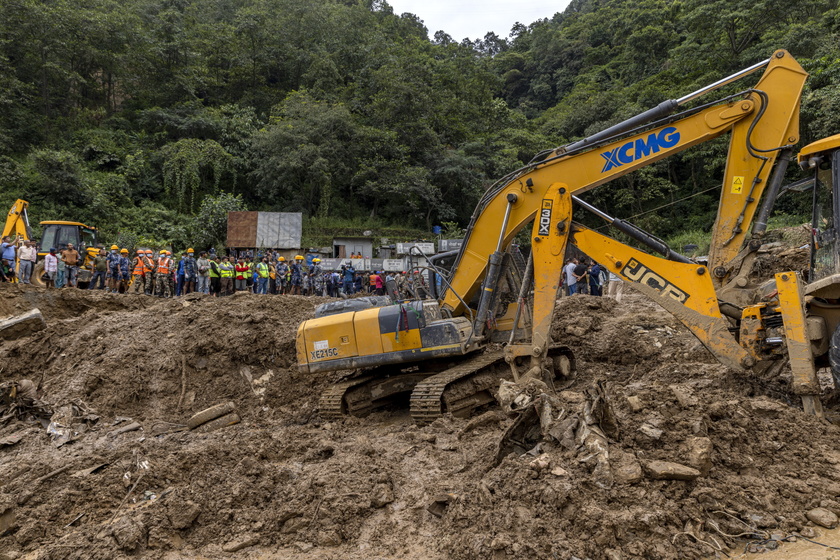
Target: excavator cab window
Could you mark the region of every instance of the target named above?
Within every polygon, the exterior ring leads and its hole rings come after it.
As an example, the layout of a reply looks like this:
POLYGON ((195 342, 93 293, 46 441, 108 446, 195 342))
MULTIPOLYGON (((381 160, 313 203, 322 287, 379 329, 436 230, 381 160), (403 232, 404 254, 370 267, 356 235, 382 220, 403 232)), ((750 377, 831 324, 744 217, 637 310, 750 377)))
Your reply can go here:
POLYGON ((823 160, 817 168, 813 192, 813 208, 811 245, 812 243, 810 281, 812 282, 840 272, 837 252, 838 248, 838 235, 837 226, 840 215, 840 197, 836 191, 840 186, 840 149, 825 155, 823 160))
POLYGON ((78 248, 80 244, 79 233, 79 227, 72 225, 49 224, 44 227, 41 243, 42 250, 47 251, 52 247, 60 250, 64 248, 67 243, 72 243, 78 248))
POLYGON ((85 228, 79 228, 81 236, 80 242, 80 246, 79 251, 84 254, 85 249, 91 247, 96 247, 96 238, 95 231, 91 229, 85 228))

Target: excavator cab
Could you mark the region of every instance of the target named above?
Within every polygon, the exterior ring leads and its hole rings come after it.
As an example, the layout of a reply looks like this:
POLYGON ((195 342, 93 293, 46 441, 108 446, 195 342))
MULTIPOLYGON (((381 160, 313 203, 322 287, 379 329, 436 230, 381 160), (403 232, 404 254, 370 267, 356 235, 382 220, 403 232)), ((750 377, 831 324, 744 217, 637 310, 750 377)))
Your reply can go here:
POLYGON ((92 276, 91 266, 92 258, 98 253, 96 233, 96 229, 78 222, 62 221, 42 221, 43 231, 40 243, 40 250, 38 254, 38 261, 32 276, 33 284, 41 286, 45 285, 41 279, 44 269, 43 260, 50 248, 63 249, 68 243, 72 243, 81 256, 82 262, 78 274, 78 282, 80 287, 85 287, 92 276))
POLYGON ((814 172, 814 180, 812 192, 813 200, 811 227, 811 253, 809 277, 808 294, 825 299, 840 299, 840 235, 838 228, 840 221, 840 197, 836 191, 840 186, 840 135, 836 135, 811 144, 802 149, 798 158, 800 166, 805 170, 814 172))

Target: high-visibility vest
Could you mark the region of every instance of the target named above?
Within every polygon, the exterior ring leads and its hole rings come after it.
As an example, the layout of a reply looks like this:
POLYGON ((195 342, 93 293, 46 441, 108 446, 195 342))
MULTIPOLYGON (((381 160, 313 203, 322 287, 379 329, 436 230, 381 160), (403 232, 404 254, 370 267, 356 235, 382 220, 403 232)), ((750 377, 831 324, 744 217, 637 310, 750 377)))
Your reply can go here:
POLYGON ((228 263, 222 263, 220 266, 220 276, 223 278, 233 278, 234 274, 234 268, 228 263))
POLYGON ((157 273, 166 274, 171 273, 171 259, 167 258, 162 258, 158 260, 157 273))
POLYGON ((144 269, 146 273, 150 273, 154 271, 155 267, 154 259, 147 257, 143 259, 143 263, 144 269))
POLYGON ((133 268, 133 275, 140 276, 144 274, 144 266, 141 258, 136 256, 133 268))
POLYGON ((220 276, 218 267, 220 266, 214 261, 210 261, 209 270, 209 277, 213 278, 217 278, 220 276))
POLYGON ((269 274, 269 272, 268 265, 264 263, 261 262, 257 264, 257 271, 260 277, 263 278, 268 278, 269 274))

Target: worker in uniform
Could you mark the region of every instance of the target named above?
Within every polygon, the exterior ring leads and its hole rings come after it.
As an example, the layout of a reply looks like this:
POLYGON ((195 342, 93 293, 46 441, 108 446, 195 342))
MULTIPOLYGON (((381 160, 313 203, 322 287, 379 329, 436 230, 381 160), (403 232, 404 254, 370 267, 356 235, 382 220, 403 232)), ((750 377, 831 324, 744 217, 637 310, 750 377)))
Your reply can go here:
POLYGON ((313 266, 310 269, 309 275, 311 279, 312 295, 320 296, 324 296, 324 286, 323 271, 320 264, 321 260, 320 258, 313 258, 312 262, 313 266))
POLYGON ((258 285, 257 294, 267 294, 267 290, 270 271, 267 257, 262 257, 261 261, 256 265, 256 269, 258 277, 258 285))
POLYGON ((184 287, 183 285, 182 295, 188 294, 195 291, 197 271, 197 266, 193 248, 188 248, 186 254, 184 261, 184 287))
POLYGON ((217 255, 212 255, 209 260, 209 265, 208 274, 210 286, 208 291, 216 298, 220 292, 220 271, 217 255))
POLYGON ((136 255, 131 265, 133 280, 132 278, 133 288, 133 293, 140 294, 145 292, 145 286, 147 278, 145 271, 145 265, 143 261, 145 254, 145 250, 137 250, 136 255))
POLYGON ((172 268, 172 262, 168 255, 168 251, 162 249, 157 263, 155 279, 156 283, 156 296, 169 298, 172 297, 172 282, 171 278, 172 268))
POLYGON ((276 267, 276 279, 280 294, 288 294, 288 288, 287 275, 289 271, 289 266, 285 261, 285 257, 281 256, 278 259, 278 263, 276 267))
POLYGON ((220 287, 221 295, 225 296, 233 294, 233 283, 235 271, 235 267, 230 263, 229 258, 225 256, 219 266, 220 282, 220 287))
POLYGON ((145 250, 142 259, 144 268, 145 284, 145 295, 152 295, 155 288, 155 274, 157 265, 154 258, 153 250, 145 250))
POLYGON ((107 258, 106 290, 106 293, 115 293, 117 290, 117 285, 119 273, 119 247, 113 244, 110 248, 110 252, 107 258))
POLYGON ((290 271, 291 295, 301 295, 301 290, 303 270, 302 263, 304 259, 302 255, 296 255, 294 263, 290 267, 290 271))
POLYGON ((120 255, 118 263, 118 275, 116 292, 122 291, 127 292, 130 280, 131 273, 130 269, 131 267, 131 263, 128 257, 129 253, 128 249, 122 248, 120 251, 120 255))

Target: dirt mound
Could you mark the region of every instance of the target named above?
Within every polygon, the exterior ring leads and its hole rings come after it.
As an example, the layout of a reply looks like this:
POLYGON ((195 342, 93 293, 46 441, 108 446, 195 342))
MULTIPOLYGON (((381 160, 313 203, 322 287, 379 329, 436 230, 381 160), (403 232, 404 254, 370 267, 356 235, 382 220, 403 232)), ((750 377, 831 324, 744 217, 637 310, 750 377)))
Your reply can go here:
POLYGON ((47 318, 48 329, 27 338, 0 343, 0 382, 29 378, 39 384, 43 401, 54 407, 82 401, 101 418, 75 440, 56 448, 42 425, 16 420, 0 426, 0 549, 34 559, 163 558, 342 558, 461 559, 546 558, 699 558, 736 543, 724 534, 787 532, 806 525, 805 512, 819 505, 840 514, 840 454, 833 449, 838 428, 803 415, 787 391, 785 379, 764 380, 735 375, 718 365, 696 340, 669 315, 631 290, 621 305, 605 298, 578 296, 560 299, 552 335, 576 351, 579 374, 561 398, 572 407, 591 386, 602 385, 618 421, 618 432, 608 441, 614 484, 600 487, 588 459, 577 450, 549 440, 531 455, 509 455, 496 464, 497 444, 512 420, 493 407, 467 419, 443 418, 426 427, 416 427, 405 409, 382 410, 366 418, 325 423, 317 413, 318 396, 338 375, 301 375, 296 371, 294 342, 297 327, 325 298, 241 295, 217 299, 194 295, 173 300, 60 290, 51 292, 0 286, 0 313, 13 314, 38 306, 47 318), (196 411, 231 400, 243 422, 214 432, 173 431, 196 411), (697 464, 698 447, 707 440, 707 473, 689 481, 653 479, 647 470, 653 461, 697 464), (142 429, 117 433, 135 420, 142 429), (21 441, 7 446, 3 440, 14 434, 21 441))

